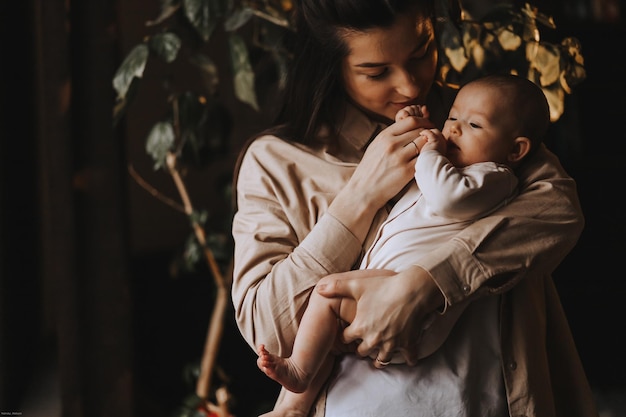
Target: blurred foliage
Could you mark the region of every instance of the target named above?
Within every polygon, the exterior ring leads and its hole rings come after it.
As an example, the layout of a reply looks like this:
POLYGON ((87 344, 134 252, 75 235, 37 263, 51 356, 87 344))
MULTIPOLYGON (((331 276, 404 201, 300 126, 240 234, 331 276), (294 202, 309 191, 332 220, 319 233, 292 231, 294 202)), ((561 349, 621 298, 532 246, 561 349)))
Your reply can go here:
MULTIPOLYGON (((112 80, 113 87, 117 94, 113 109, 113 119, 116 126, 123 117, 137 94, 148 65, 156 61, 169 65, 182 65, 200 75, 193 91, 180 90, 175 79, 168 75, 162 84, 167 92, 169 113, 156 122, 145 139, 145 151, 152 158, 154 170, 167 170, 177 182, 183 200, 189 200, 179 173, 187 166, 205 167, 228 152, 233 117, 219 97, 220 77, 218 66, 208 51, 226 51, 228 68, 233 81, 231 88, 236 98, 257 111, 261 108, 258 100, 254 57, 268 56, 274 65, 277 87, 282 88, 290 56, 288 42, 293 29, 291 0, 161 0, 159 12, 155 19, 145 23, 147 33, 142 41, 127 53, 112 80), (217 32, 225 41, 221 48, 213 49, 217 32)), ((472 18, 460 0, 436 0, 436 26, 439 51, 439 81, 450 86, 458 87, 475 78, 494 71, 506 71, 524 75, 542 88, 550 105, 552 122, 558 120, 564 111, 564 97, 586 77, 580 43, 574 38, 568 37, 556 44, 541 40, 540 27, 551 30, 556 28, 553 19, 529 4, 519 7, 496 1, 490 11, 479 18, 472 18)), ((198 228, 204 228, 209 214, 194 207, 187 201, 184 211, 189 218, 193 230, 181 253, 181 259, 173 266, 178 270, 192 270, 202 259, 207 249, 223 264, 231 261, 232 245, 227 218, 222 231, 206 231, 206 239, 198 239, 198 228)), ((177 417, 185 417, 228 414, 215 409, 209 411, 197 395, 191 395, 176 413, 177 417)), ((224 204, 230 204, 230 187, 224 186, 223 194, 224 204)), ((149 189, 154 195, 158 190, 149 189)))
POLYGON ((549 102, 552 122, 557 121, 563 113, 565 95, 572 93, 572 88, 584 80, 586 76, 580 42, 572 37, 566 37, 558 44, 542 41, 539 26, 551 29, 557 28, 553 18, 543 14, 536 8, 527 3, 521 9, 506 3, 497 3, 492 6, 491 10, 478 20, 472 18, 459 1, 458 7, 442 7, 449 2, 439 2, 437 26, 440 55, 440 77, 443 82, 450 85, 459 86, 470 80, 495 71, 507 71, 526 77, 541 87, 549 102))
MULTIPOLYGON (((128 52, 115 73, 112 83, 117 94, 113 109, 113 123, 117 126, 140 91, 140 85, 149 65, 157 61, 172 67, 161 84, 167 93, 169 113, 155 122, 145 139, 145 151, 152 158, 154 170, 169 170, 173 168, 183 172, 187 166, 205 167, 229 152, 233 117, 219 96, 220 76, 216 62, 208 51, 227 49, 228 69, 233 80, 232 91, 237 99, 256 110, 260 110, 256 94, 255 73, 250 53, 251 48, 258 54, 268 54, 274 62, 278 80, 284 79, 288 60, 288 49, 283 43, 286 33, 291 31, 292 25, 290 21, 292 5, 290 0, 239 1, 233 0, 161 0, 159 12, 155 18, 145 23, 147 33, 142 41, 128 52), (187 72, 197 71, 199 81, 192 91, 180 90, 184 80, 175 80, 173 65, 184 66, 187 72), (214 41, 217 31, 223 31, 219 40, 226 39, 226 48, 215 47, 214 41), (176 161, 172 168, 167 165, 168 155, 175 155, 176 161)), ((224 224, 221 231, 206 231, 206 243, 214 253, 217 260, 224 264, 230 260, 231 246, 228 224, 224 224)), ((176 271, 193 270, 196 263, 201 262, 203 250, 192 232, 181 253, 184 258, 174 262, 176 271)), ((226 184, 220 192, 225 204, 230 204, 230 187, 226 184)), ((159 193, 135 173, 137 181, 154 195, 159 193)), ((206 224, 208 213, 201 217, 191 218, 192 223, 206 224)), ((166 196, 162 200, 173 201, 166 196)))
MULTIPOLYGON (((221 31, 226 40, 224 47, 228 54, 226 58, 233 82, 231 91, 238 100, 260 111, 252 52, 255 56, 266 55, 273 62, 278 88, 282 87, 290 57, 288 41, 294 29, 292 18, 293 5, 291 0, 160 0, 160 9, 156 18, 145 23, 148 33, 142 41, 128 52, 113 78, 113 86, 117 94, 113 112, 114 124, 118 123, 134 99, 148 64, 157 59, 170 66, 178 63, 198 72, 200 81, 194 87, 195 91, 178 91, 175 80, 168 78, 162 84, 167 91, 171 112, 162 120, 156 120, 146 139, 145 150, 153 160, 155 169, 166 169, 166 156, 172 152, 177 158, 176 167, 191 165, 202 168, 229 151, 232 116, 219 97, 220 76, 216 62, 209 54, 216 32, 221 31)), ((551 120, 556 121, 563 115, 565 95, 586 78, 580 42, 568 36, 558 44, 542 41, 540 27, 551 31, 557 27, 551 17, 543 14, 528 2, 521 8, 509 2, 495 2, 489 11, 475 20, 464 7, 462 0, 436 0, 436 26, 439 51, 439 81, 456 88, 470 80, 494 71, 506 71, 524 75, 542 88, 550 104, 551 120)), ((209 239, 220 254, 228 255, 227 240, 209 234, 209 239)), ((225 186, 223 195, 226 204, 230 189, 225 186)), ((195 261, 191 258, 181 264, 191 267, 195 261)), ((193 247, 183 253, 194 254, 193 247)))
MULTIPOLYGON (((118 123, 132 102, 149 62, 154 58, 170 65, 185 58, 190 69, 196 69, 201 76, 195 92, 177 91, 173 81, 164 82, 164 88, 168 89, 172 112, 165 120, 156 121, 146 141, 146 151, 153 158, 155 170, 164 167, 166 154, 170 149, 186 164, 206 165, 216 156, 227 152, 231 126, 230 113, 221 102, 217 93, 220 82, 217 65, 207 52, 216 31, 221 30, 226 34, 233 93, 242 102, 259 111, 254 70, 250 52, 268 54, 274 62, 280 88, 290 58, 289 47, 286 43, 293 28, 291 0, 161 0, 159 15, 154 20, 146 22, 146 28, 154 33, 146 35, 142 42, 130 50, 114 75, 113 86, 117 94, 113 111, 114 123, 118 123)), ((580 43, 575 38, 567 37, 558 44, 543 41, 540 36, 540 26, 551 30, 556 27, 553 19, 527 3, 521 8, 502 2, 495 3, 490 11, 478 20, 472 19, 460 0, 437 0, 437 36, 440 52, 440 81, 456 87, 485 73, 505 70, 526 76, 542 87, 550 103, 552 120, 557 121, 563 112, 564 96, 586 77, 580 43)))

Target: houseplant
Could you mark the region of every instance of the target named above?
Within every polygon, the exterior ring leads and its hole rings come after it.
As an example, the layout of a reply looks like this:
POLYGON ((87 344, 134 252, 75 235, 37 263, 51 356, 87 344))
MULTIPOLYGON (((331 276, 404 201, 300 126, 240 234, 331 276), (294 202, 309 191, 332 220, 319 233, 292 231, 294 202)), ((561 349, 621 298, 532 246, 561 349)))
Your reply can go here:
MULTIPOLYGON (((181 203, 165 196, 145 182, 137 172, 131 170, 131 175, 156 197, 181 210, 190 219, 192 234, 185 251, 188 266, 192 266, 200 260, 206 261, 215 282, 216 294, 204 355, 193 399, 182 412, 211 414, 229 416, 229 394, 225 386, 215 387, 212 380, 230 288, 230 241, 205 228, 206 212, 194 208, 183 174, 186 165, 211 161, 204 154, 217 154, 229 144, 229 132, 216 113, 223 115, 225 111, 216 92, 220 79, 215 62, 205 51, 217 31, 223 32, 233 80, 232 88, 236 97, 256 110, 261 109, 257 96, 256 69, 250 51, 270 56, 274 64, 276 87, 280 87, 290 57, 286 34, 293 30, 291 1, 283 1, 167 0, 161 4, 161 14, 146 25, 152 33, 130 51, 113 79, 113 85, 118 95, 114 108, 115 122, 121 118, 139 90, 139 84, 148 63, 157 58, 168 64, 178 63, 185 56, 187 64, 202 74, 196 91, 179 90, 171 78, 162 84, 168 91, 169 112, 164 119, 156 121, 146 140, 146 151, 152 159, 154 168, 167 172, 176 185, 181 203), (216 252, 224 255, 219 259, 215 257, 216 252)), ((555 28, 553 20, 528 4, 520 8, 499 4, 480 17, 472 17, 460 2, 437 0, 437 26, 440 54, 440 82, 457 87, 469 80, 497 69, 523 74, 543 88, 550 103, 552 120, 556 122, 563 113, 564 96, 585 77, 580 45, 571 37, 558 44, 546 43, 540 37, 539 27, 555 28)))

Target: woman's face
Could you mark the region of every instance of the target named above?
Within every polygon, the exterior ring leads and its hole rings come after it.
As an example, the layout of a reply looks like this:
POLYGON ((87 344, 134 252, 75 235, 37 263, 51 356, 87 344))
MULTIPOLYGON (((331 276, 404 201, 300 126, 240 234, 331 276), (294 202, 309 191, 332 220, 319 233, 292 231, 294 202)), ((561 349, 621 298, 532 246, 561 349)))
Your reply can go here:
POLYGON ((346 92, 354 103, 368 112, 383 116, 387 119, 393 120, 397 111, 410 104, 425 104, 427 96, 435 77, 437 62, 437 50, 432 23, 430 19, 422 17, 414 11, 400 16, 390 28, 376 28, 361 32, 346 30, 342 35, 350 52, 344 59, 342 67, 343 79, 346 92))

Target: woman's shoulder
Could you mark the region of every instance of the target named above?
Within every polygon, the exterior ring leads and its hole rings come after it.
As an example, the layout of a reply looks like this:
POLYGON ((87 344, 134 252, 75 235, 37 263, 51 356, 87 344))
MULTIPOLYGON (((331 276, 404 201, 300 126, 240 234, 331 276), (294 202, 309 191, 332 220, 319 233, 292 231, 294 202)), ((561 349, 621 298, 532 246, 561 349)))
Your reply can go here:
POLYGON ((266 159, 264 160, 273 159, 288 160, 292 159, 307 149, 301 144, 287 140, 272 134, 262 134, 249 140, 241 151, 243 157, 248 156, 266 159))
POLYGON ((268 134, 264 133, 256 136, 252 138, 248 141, 248 149, 253 149, 256 151, 260 151, 264 149, 270 148, 281 147, 291 147, 294 145, 288 141, 273 134, 268 134))
POLYGON ((273 134, 263 133, 248 140, 244 145, 239 152, 238 160, 236 165, 235 172, 239 172, 243 166, 249 173, 254 172, 263 172, 267 173, 272 172, 276 175, 280 172, 285 171, 286 168, 295 164, 301 167, 316 165, 319 156, 311 149, 303 144, 287 140, 273 134))
POLYGON ((521 165, 516 169, 516 173, 521 183, 527 185, 535 182, 561 180, 565 179, 570 180, 571 178, 562 165, 557 155, 552 152, 542 143, 539 148, 531 155, 525 159, 521 165))

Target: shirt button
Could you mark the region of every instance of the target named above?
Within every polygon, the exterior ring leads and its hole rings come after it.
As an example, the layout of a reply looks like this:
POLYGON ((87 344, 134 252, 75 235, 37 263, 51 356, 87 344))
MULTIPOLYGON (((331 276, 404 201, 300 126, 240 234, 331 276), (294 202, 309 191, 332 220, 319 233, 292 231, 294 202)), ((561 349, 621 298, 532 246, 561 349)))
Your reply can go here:
POLYGON ((469 285, 465 285, 463 286, 463 290, 465 293, 469 293, 471 289, 469 285))
POLYGON ((517 366, 517 363, 514 361, 510 361, 512 362, 509 362, 508 366, 510 370, 516 370, 517 366))

